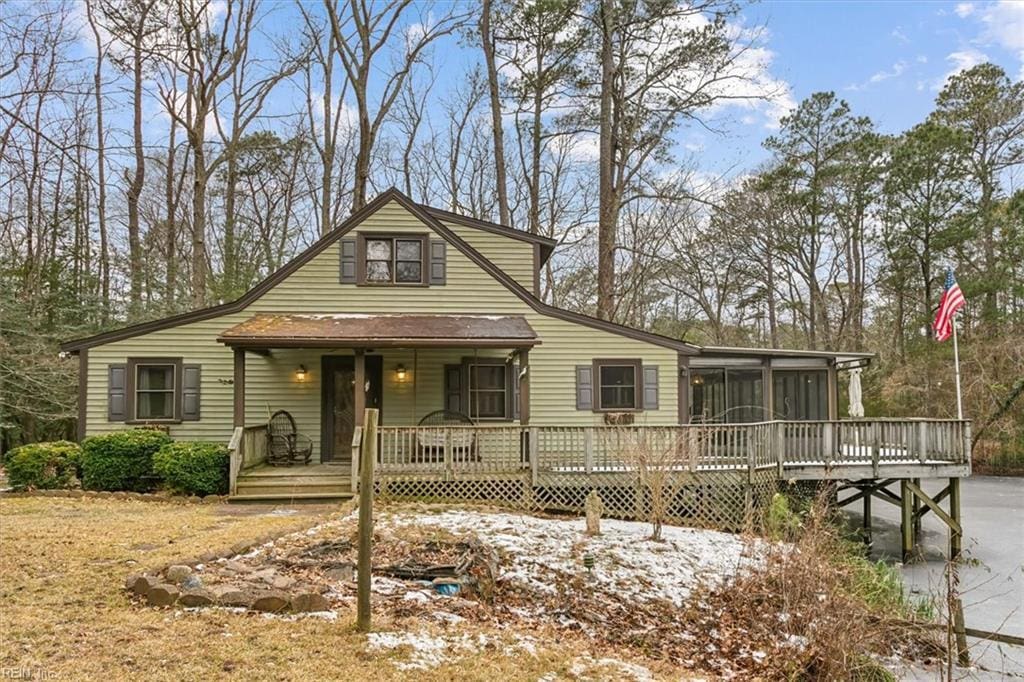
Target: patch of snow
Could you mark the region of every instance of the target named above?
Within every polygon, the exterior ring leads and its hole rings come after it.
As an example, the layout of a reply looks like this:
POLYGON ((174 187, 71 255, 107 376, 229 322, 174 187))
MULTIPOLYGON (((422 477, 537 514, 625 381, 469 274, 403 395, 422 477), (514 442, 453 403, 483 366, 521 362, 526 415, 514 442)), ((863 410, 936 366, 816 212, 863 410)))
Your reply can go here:
POLYGON ((411 652, 406 660, 392 661, 399 670, 425 670, 436 667, 462 655, 476 653, 492 641, 490 637, 480 634, 474 637, 466 634, 447 636, 436 636, 423 632, 384 632, 368 634, 368 646, 371 651, 393 651, 409 648, 411 652))
POLYGON ((555 593, 558 589, 552 573, 583 574, 582 555, 589 554, 595 558, 592 580, 596 587, 641 600, 666 599, 681 607, 688 599, 693 589, 700 584, 713 586, 736 574, 741 568, 758 566, 759 560, 747 555, 748 545, 738 536, 715 531, 669 526, 663 526, 663 542, 650 541, 650 524, 612 519, 602 519, 600 536, 586 536, 584 519, 552 519, 506 513, 488 513, 465 510, 387 516, 381 519, 381 526, 432 526, 456 533, 471 533, 506 554, 499 580, 516 582, 543 593, 555 593))

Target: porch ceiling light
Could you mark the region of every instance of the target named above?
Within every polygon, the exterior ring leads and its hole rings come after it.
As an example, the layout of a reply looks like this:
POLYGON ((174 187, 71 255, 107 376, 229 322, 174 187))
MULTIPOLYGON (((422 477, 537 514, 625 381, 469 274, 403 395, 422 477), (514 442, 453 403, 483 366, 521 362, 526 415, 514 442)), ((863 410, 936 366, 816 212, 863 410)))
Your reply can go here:
POLYGON ((702 375, 698 374, 694 374, 691 383, 694 385, 701 385, 704 383, 704 379, 702 375))
POLYGON ((295 372, 295 376, 297 381, 301 382, 305 381, 308 375, 305 366, 301 363, 295 372))
POLYGON ((402 382, 406 381, 407 375, 407 370, 404 364, 398 364, 395 370, 397 382, 402 382))

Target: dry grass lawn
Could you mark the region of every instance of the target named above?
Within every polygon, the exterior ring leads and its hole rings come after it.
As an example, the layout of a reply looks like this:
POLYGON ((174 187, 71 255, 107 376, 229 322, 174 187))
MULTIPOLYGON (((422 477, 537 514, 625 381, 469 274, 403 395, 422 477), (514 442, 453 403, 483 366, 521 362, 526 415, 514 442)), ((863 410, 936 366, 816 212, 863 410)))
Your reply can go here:
MULTIPOLYGON (((401 671, 389 660, 399 654, 367 651, 366 637, 351 630, 355 613, 342 613, 335 622, 312 618, 293 621, 217 610, 190 612, 144 608, 131 603, 121 588, 126 575, 263 535, 313 523, 330 509, 299 506, 297 515, 274 515, 271 507, 180 505, 125 500, 30 497, 0 499, 0 677, 12 677, 12 670, 32 672, 36 679, 75 679, 333 679, 502 680, 575 679, 582 673, 589 679, 623 679, 623 671, 593 662, 609 655, 628 661, 627 655, 589 649, 589 644, 562 632, 530 633, 541 642, 534 657, 517 648, 492 647, 429 670, 401 671)), ((680 671, 645 662, 657 678, 680 679, 680 671)), ((467 622, 458 631, 489 634, 508 642, 509 633, 483 630, 467 622)), ((397 629, 396 623, 374 622, 378 630, 397 629)))

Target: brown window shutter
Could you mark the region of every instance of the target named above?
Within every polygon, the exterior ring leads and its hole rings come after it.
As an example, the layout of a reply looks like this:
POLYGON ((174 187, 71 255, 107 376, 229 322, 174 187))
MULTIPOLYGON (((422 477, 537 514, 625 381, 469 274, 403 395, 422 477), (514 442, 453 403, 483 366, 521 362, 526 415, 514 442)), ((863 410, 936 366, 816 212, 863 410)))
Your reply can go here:
POLYGON ((353 238, 340 239, 340 274, 339 279, 340 283, 356 283, 357 279, 356 255, 357 251, 356 246, 357 240, 353 238))
POLYGON ((446 260, 447 242, 440 240, 431 240, 429 243, 429 284, 434 285, 442 285, 446 284, 446 260))
POLYGON ((456 412, 464 412, 462 405, 462 371, 463 369, 461 364, 447 364, 444 368, 445 409, 456 412))
POLYGON ((108 421, 117 422, 123 422, 127 420, 126 403, 127 399, 126 390, 127 364, 110 364, 108 368, 108 421))
POLYGON ((181 417, 182 421, 198 421, 200 417, 200 394, 201 366, 197 364, 183 364, 182 369, 182 410, 181 417))
POLYGON ((658 375, 658 366, 650 365, 644 365, 642 368, 643 409, 650 410, 655 410, 659 409, 658 375))
POLYGON ((576 410, 592 410, 594 406, 593 383, 593 365, 580 365, 575 367, 576 381, 576 410))

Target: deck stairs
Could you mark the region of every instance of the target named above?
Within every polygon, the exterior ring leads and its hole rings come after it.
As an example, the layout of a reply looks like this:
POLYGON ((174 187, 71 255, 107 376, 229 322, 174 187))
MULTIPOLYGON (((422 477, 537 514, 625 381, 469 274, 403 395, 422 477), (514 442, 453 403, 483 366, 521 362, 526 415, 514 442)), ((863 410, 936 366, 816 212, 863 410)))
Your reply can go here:
POLYGON ((264 465, 240 472, 237 484, 237 492, 229 498, 231 502, 316 502, 344 500, 352 497, 351 482, 351 468, 346 464, 311 464, 306 466, 276 467, 264 465))

